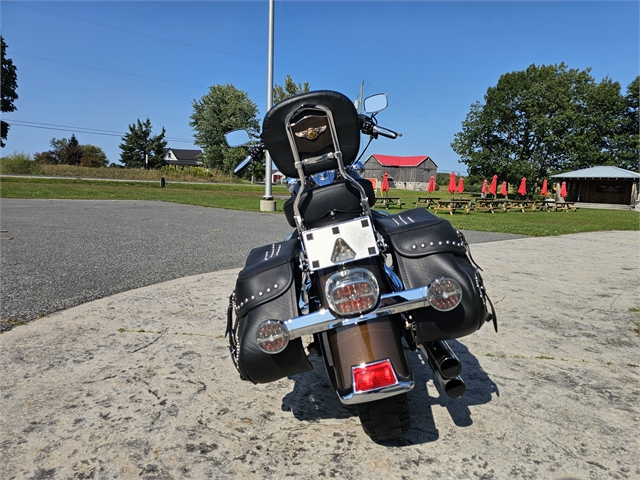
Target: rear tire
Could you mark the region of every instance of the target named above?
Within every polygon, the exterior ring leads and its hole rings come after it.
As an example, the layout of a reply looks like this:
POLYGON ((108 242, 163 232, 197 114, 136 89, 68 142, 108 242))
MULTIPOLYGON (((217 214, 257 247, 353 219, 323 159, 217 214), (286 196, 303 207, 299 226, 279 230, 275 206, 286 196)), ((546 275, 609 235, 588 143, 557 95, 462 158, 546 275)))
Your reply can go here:
POLYGON ((408 400, 406 394, 402 394, 367 403, 357 404, 358 413, 363 428, 366 434, 370 436, 373 440, 381 441, 388 440, 403 435, 409 428, 411 421, 408 400))

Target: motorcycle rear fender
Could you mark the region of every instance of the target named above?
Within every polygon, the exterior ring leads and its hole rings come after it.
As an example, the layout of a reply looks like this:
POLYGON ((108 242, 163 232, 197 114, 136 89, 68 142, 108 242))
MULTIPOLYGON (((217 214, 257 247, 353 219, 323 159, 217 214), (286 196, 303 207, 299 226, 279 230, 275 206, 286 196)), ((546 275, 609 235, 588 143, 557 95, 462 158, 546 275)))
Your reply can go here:
MULTIPOLYGON (((372 396, 377 394, 380 398, 410 390, 413 386, 413 376, 408 366, 402 343, 402 321, 399 315, 389 315, 330 329, 320 335, 325 364, 334 387, 343 403, 357 403, 375 400, 372 396), (398 385, 383 392, 374 392, 362 395, 353 393, 352 367, 386 360, 390 360, 398 381, 398 385)), ((371 258, 366 260, 349 264, 349 268, 367 268, 378 278, 381 294, 390 291, 378 258, 371 258)), ((323 291, 328 276, 337 270, 331 269, 319 272, 319 290, 323 291)))
POLYGON ((321 335, 323 355, 334 386, 342 402, 348 404, 357 403, 375 400, 372 395, 377 393, 380 398, 410 390, 413 386, 413 375, 409 368, 401 341, 401 334, 397 319, 389 317, 339 328, 325 332, 321 335), (372 392, 371 394, 355 395, 352 374, 352 367, 373 363, 387 359, 390 360, 399 384, 382 392, 372 392))

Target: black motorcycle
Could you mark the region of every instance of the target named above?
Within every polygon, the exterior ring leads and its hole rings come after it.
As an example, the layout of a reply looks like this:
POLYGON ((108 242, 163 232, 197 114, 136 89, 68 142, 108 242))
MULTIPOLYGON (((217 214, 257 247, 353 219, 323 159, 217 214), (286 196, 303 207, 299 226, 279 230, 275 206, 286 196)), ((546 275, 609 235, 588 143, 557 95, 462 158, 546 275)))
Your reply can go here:
MULTIPOLYGON (((470 256, 464 236, 447 221, 419 208, 392 215, 372 210, 376 200, 371 181, 361 178, 362 164, 357 161, 362 133, 369 136, 369 142, 379 136, 395 138, 400 135, 377 124, 376 114, 388 107, 384 93, 367 98, 364 103, 366 115, 358 114, 351 100, 335 91, 316 91, 293 96, 275 105, 264 117, 261 139, 251 147, 249 156, 236 168, 237 173, 253 161, 262 161, 267 150, 281 173, 288 177, 292 196, 283 204, 286 218, 295 231, 284 241, 251 250, 229 302, 227 332, 231 356, 242 379, 257 383, 267 383, 312 369, 306 353, 321 356, 338 399, 344 404, 356 405, 364 431, 374 440, 385 440, 404 434, 411 424, 407 393, 415 386, 404 348, 422 351, 447 397, 460 398, 467 390, 461 376, 461 362, 445 341, 471 334, 492 319, 497 332, 496 318, 477 266, 470 256)), ((234 131, 226 135, 228 146, 248 145, 250 140, 247 131, 234 131)))

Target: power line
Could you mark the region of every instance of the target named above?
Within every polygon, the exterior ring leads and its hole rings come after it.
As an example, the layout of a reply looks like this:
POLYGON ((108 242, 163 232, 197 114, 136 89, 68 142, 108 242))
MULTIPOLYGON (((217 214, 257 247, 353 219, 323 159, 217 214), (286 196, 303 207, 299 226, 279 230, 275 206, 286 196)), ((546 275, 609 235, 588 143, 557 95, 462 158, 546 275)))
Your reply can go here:
MULTIPOLYGON (((13 2, 4 1, 4 3, 31 9, 54 15, 63 17, 96 25, 133 34, 147 37, 186 46, 215 52, 259 62, 263 63, 267 63, 267 59, 258 58, 195 44, 146 33, 106 24, 101 23, 68 15, 37 8, 13 2)), ((360 80, 359 78, 334 73, 324 72, 308 68, 302 67, 298 65, 289 65, 276 62, 277 65, 289 68, 295 68, 321 74, 351 79, 360 80)))
MULTIPOLYGON (((17 120, 11 120, 7 122, 12 126, 20 126, 24 127, 44 129, 60 131, 66 131, 74 133, 78 133, 108 136, 122 137, 128 133, 122 132, 107 130, 84 127, 76 127, 72 126, 46 123, 17 120)), ((193 140, 169 137, 164 137, 164 139, 173 142, 193 143, 193 140)))
MULTIPOLYGON (((3 3, 13 5, 67 18, 133 34, 143 36, 190 47, 206 50, 255 61, 266 63, 266 60, 195 44, 146 33, 123 28, 98 22, 25 5, 9 1, 4 1, 3 3)), ((128 73, 66 62, 21 54, 11 52, 11 54, 31 58, 75 66, 142 78, 207 89, 208 87, 197 85, 128 73)), ((362 80, 351 76, 325 72, 296 65, 289 65, 276 62, 277 65, 288 68, 295 68, 321 74, 356 80, 362 80)), ((388 97, 399 105, 423 120, 437 127, 450 134, 454 134, 452 132, 423 116, 394 98, 388 97)), ((366 83, 380 91, 386 91, 368 82, 366 83)), ((254 95, 255 97, 264 98, 263 96, 254 95)))
MULTIPOLYGON (((393 98, 391 99, 398 104, 418 117, 448 133, 452 134, 453 133, 439 125, 434 122, 431 121, 426 118, 405 105, 393 98)), ((367 82, 367 84, 380 91, 386 91, 383 89, 379 89, 381 88, 377 87, 369 82, 367 82)))
POLYGON ((96 67, 84 65, 68 62, 57 60, 50 59, 39 57, 23 54, 17 53, 12 51, 8 53, 14 56, 18 56, 40 60, 46 61, 90 69, 102 71, 124 75, 153 80, 176 84, 190 86, 199 88, 208 89, 208 87, 163 79, 135 74, 117 71, 96 67))

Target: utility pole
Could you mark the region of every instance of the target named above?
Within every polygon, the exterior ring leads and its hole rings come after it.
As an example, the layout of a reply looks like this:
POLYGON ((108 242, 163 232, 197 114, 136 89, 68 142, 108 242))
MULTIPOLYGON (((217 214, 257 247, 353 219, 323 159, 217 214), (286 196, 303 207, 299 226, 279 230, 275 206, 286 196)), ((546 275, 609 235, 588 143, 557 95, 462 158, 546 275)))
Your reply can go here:
POLYGON ((361 114, 363 113, 363 97, 364 83, 364 79, 360 87, 360 90, 358 104, 358 113, 361 114))
MULTIPOLYGON (((269 0, 269 18, 268 51, 268 70, 267 75, 268 79, 267 92, 267 112, 273 107, 273 75, 274 53, 274 0, 269 0)), ((276 207, 276 203, 272 194, 272 161, 268 151, 266 155, 265 182, 265 195, 261 201, 260 208, 261 211, 275 211, 276 207)))

